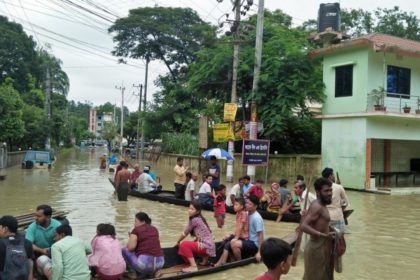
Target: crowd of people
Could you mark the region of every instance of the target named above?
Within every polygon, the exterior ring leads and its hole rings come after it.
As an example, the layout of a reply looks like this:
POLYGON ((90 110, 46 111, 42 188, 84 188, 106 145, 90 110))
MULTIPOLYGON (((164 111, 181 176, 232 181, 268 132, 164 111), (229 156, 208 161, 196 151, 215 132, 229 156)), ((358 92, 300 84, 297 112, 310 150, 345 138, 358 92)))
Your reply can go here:
MULTIPOLYGON (((276 238, 266 238, 264 222, 258 211, 262 206, 268 211, 281 214, 292 209, 296 203, 300 205, 302 217, 300 229, 307 235, 304 239, 305 280, 326 280, 333 279, 334 269, 340 273, 342 248, 337 248, 338 240, 344 230, 344 222, 343 209, 349 205, 343 186, 335 183, 333 168, 325 168, 322 173, 322 177, 316 180, 314 184, 316 195, 308 191, 303 176, 297 176, 291 193, 286 179, 273 183, 267 192, 264 188, 264 180, 257 179, 253 185, 249 176, 242 176, 226 195, 226 186, 220 183, 220 169, 214 158, 197 193, 195 187, 199 176, 190 172, 183 164, 183 159, 179 158, 174 169, 175 175, 174 183, 176 196, 190 201, 186 226, 176 242, 178 255, 183 259, 186 265, 181 271, 186 272, 198 271, 198 265, 209 265, 220 266, 230 261, 235 261, 254 256, 258 262, 262 259, 268 270, 257 280, 269 280, 278 279, 290 269, 292 249, 288 243, 276 238), (234 231, 226 235, 222 242, 223 251, 215 262, 211 262, 216 256, 216 248, 212 230, 201 212, 204 205, 214 206, 214 217, 219 228, 224 227, 226 206, 232 206, 236 214, 234 227, 234 231), (193 239, 186 239, 190 235, 193 239), (197 257, 200 261, 197 265, 197 257)), ((47 205, 41 205, 36 208, 35 220, 27 229, 24 237, 18 234, 18 221, 12 216, 4 216, 0 218, 0 280, 33 279, 33 273, 49 280, 71 279, 76 280, 86 280, 94 277, 105 280, 118 280, 122 275, 134 279, 139 275, 143 277, 159 277, 165 262, 165 257, 160 243, 159 230, 152 225, 152 219, 145 212, 140 212, 135 215, 134 228, 130 231, 127 244, 122 247, 116 237, 114 225, 101 223, 97 226, 96 235, 89 244, 73 236, 71 225, 60 223, 52 217, 52 208, 47 205)), ((146 166, 141 173, 138 165, 134 166, 134 172, 128 172, 128 165, 123 160, 115 177, 115 185, 119 200, 124 200, 131 187, 130 182, 137 182, 137 189, 153 188, 158 186, 150 171, 150 167, 146 166)))

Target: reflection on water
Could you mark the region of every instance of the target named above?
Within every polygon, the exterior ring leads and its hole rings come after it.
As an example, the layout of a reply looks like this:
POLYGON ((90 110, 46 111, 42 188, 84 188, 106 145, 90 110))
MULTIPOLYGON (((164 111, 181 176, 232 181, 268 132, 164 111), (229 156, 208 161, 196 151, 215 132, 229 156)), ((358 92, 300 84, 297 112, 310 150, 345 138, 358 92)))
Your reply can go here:
MULTIPOLYGON (((133 226, 134 214, 139 211, 146 211, 152 218, 153 224, 159 228, 163 246, 173 246, 187 221, 187 208, 129 197, 129 202, 118 202, 113 195, 113 188, 106 178, 111 174, 98 170, 100 150, 95 153, 77 151, 61 154, 52 170, 22 170, 19 166, 9 169, 7 180, 0 182, 0 215, 9 214, 21 214, 33 211, 38 204, 47 203, 58 209, 70 211, 69 219, 74 229, 74 234, 86 240, 91 240, 95 233, 97 223, 108 222, 115 224, 119 240, 124 244, 127 240, 128 232, 133 226)), ((420 210, 420 196, 405 196, 401 197, 348 192, 352 208, 357 209, 350 218, 349 233, 346 237, 348 246, 344 261, 344 272, 337 275, 336 279, 418 279, 418 249, 420 244, 418 214, 420 210)), ((200 278, 205 279, 252 279, 265 270, 263 264, 253 264, 248 266, 200 278)), ((295 228, 295 224, 266 221, 267 236, 284 236, 295 228)), ((216 238, 220 239, 233 228, 234 215, 227 215, 224 229, 218 229, 211 212, 204 212, 216 238)), ((170 189, 172 185, 172 167, 160 167, 152 166, 156 174, 161 177, 161 183, 170 189)), ((293 267, 285 279, 301 279, 303 274, 303 261, 300 257, 297 267, 293 267)))

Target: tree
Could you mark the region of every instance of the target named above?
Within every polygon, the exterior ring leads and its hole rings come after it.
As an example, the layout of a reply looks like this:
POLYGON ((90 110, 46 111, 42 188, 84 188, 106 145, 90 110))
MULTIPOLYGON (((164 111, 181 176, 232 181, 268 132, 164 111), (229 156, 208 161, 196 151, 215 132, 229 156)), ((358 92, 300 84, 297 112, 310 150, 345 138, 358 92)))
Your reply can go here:
POLYGON ((117 126, 112 122, 108 122, 106 123, 105 123, 101 131, 101 135, 103 139, 105 139, 108 143, 108 147, 111 147, 111 141, 115 139, 118 133, 117 128, 117 126))
POLYGON ((37 54, 35 50, 36 45, 31 36, 28 36, 24 31, 21 25, 13 22, 9 22, 7 18, 0 15, 0 31, 2 35, 0 37, 0 84, 3 83, 7 77, 13 78, 13 87, 19 92, 27 91, 27 82, 28 74, 32 74, 38 81, 40 77, 40 71, 37 54))
MULTIPOLYGON (((43 49, 37 50, 37 52, 40 63, 41 73, 42 77, 41 82, 45 80, 47 75, 47 70, 49 71, 50 75, 51 89, 52 93, 60 94, 66 96, 67 96, 69 89, 70 85, 69 83, 69 79, 66 73, 61 69, 62 61, 43 49)), ((38 85, 45 88, 46 84, 45 83, 38 85)))
POLYGON ((20 139, 23 135, 25 126, 22 120, 22 109, 24 104, 19 94, 13 87, 13 79, 7 78, 4 83, 0 85, 0 141, 4 141, 8 143, 11 148, 14 145, 16 140, 20 139))
POLYGON ((173 80, 178 82, 178 76, 182 66, 188 65, 194 61, 195 53, 202 48, 210 46, 215 42, 216 37, 215 28, 206 23, 200 19, 196 12, 191 9, 187 8, 155 7, 147 7, 130 10, 128 17, 118 19, 113 26, 110 27, 109 32, 117 33, 114 37, 114 41, 117 45, 112 53, 116 56, 124 58, 127 57, 138 59, 153 60, 160 60, 165 64, 173 80))

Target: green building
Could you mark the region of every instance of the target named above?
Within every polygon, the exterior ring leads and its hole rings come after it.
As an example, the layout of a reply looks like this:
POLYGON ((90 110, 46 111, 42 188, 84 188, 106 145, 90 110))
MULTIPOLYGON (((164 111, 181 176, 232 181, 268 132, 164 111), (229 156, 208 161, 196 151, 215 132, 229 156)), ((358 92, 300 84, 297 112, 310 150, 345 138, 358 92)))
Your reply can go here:
POLYGON ((322 167, 332 167, 339 173, 342 184, 348 188, 374 190, 383 187, 407 187, 420 184, 420 151, 420 42, 400 38, 382 34, 371 34, 324 47, 310 53, 310 58, 323 57, 323 77, 326 99, 322 111, 322 167))

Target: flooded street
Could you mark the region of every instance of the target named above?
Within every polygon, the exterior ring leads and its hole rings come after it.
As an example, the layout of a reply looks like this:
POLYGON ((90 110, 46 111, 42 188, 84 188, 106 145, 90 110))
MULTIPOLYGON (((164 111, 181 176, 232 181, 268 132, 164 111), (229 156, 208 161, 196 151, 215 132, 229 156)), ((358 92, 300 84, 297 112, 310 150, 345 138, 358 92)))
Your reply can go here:
MULTIPOLYGON (((113 195, 113 188, 107 179, 110 174, 99 170, 98 158, 101 152, 92 153, 88 151, 66 151, 60 155, 52 170, 23 170, 18 166, 9 169, 6 181, 0 181, 0 215, 9 214, 15 215, 33 212, 37 205, 47 203, 57 209, 70 211, 68 217, 74 230, 74 235, 88 241, 94 236, 97 224, 105 221, 116 225, 118 238, 124 245, 127 240, 127 233, 133 226, 134 214, 139 211, 147 212, 152 218, 152 222, 160 231, 162 246, 173 246, 188 220, 186 208, 167 204, 162 204, 132 197, 127 202, 118 202, 113 195)), ((419 221, 420 205, 420 196, 397 196, 375 195, 356 192, 348 192, 351 208, 356 209, 349 220, 347 240, 347 251, 344 257, 344 273, 335 275, 337 279, 418 279, 419 264, 418 249, 420 245, 420 225, 419 221)), ((252 279, 266 269, 261 263, 203 277, 199 279, 252 279)), ((265 221, 267 236, 284 237, 295 228, 296 224, 265 221)), ((217 240, 233 229, 234 215, 227 215, 224 230, 218 229, 211 212, 204 212, 217 240)), ((161 183, 168 189, 172 188, 172 167, 158 167, 151 165, 154 172, 163 179, 161 183)), ((284 279, 301 279, 303 274, 303 258, 299 258, 297 267, 294 267, 284 279)))

